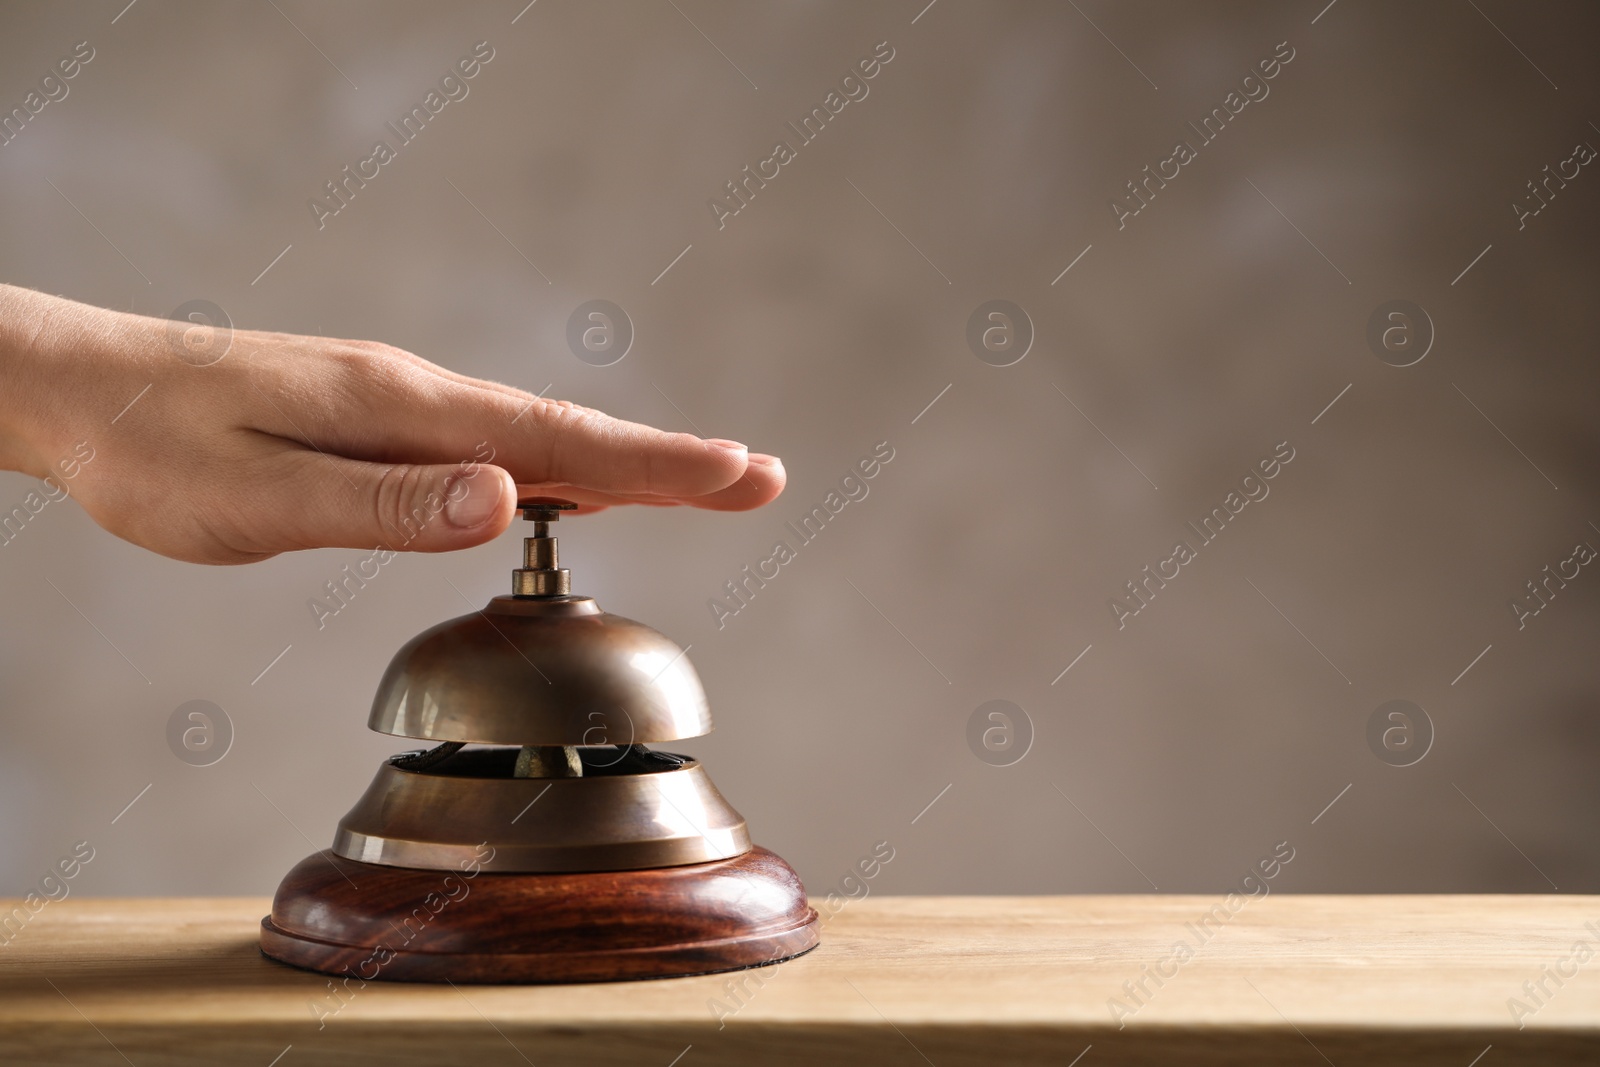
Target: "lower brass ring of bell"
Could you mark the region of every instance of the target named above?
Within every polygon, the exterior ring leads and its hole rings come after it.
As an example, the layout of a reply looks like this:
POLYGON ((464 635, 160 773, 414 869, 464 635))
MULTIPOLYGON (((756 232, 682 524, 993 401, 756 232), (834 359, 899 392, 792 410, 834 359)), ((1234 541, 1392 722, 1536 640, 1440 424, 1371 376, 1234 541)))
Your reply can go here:
POLYGON ((647 869, 716 861, 740 855, 752 848, 744 818, 722 797, 698 761, 686 760, 679 768, 643 773, 608 773, 603 754, 586 754, 583 777, 541 778, 514 776, 517 748, 467 749, 420 771, 385 763, 357 804, 339 823, 332 851, 351 860, 400 867, 452 870, 469 861, 495 872, 563 872, 647 869), (492 848, 492 858, 484 861, 484 844, 492 848))

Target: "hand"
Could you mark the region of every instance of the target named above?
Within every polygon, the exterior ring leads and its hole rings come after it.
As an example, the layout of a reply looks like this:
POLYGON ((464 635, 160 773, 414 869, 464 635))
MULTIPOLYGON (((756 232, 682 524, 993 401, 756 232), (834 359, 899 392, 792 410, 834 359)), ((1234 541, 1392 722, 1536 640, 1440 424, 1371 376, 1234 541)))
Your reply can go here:
POLYGON ((572 500, 590 512, 614 504, 686 505, 719 510, 748 510, 775 499, 786 482, 781 461, 736 443, 662 431, 504 385, 468 378, 384 344, 240 330, 230 332, 99 309, 13 287, 0 286, 0 466, 46 478, 46 490, 73 495, 102 528, 176 560, 221 564, 253 562, 290 550, 320 547, 445 551, 480 545, 506 530, 515 513, 516 482, 572 500))

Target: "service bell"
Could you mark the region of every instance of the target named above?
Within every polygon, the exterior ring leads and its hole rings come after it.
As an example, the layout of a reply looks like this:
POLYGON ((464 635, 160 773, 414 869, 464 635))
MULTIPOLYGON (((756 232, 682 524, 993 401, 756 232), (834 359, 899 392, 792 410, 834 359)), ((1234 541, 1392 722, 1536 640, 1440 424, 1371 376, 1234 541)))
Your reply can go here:
POLYGON ((262 952, 296 966, 368 980, 499 982, 597 981, 704 973, 763 965, 797 956, 818 944, 818 919, 795 872, 779 856, 751 844, 744 818, 722 797, 698 761, 647 746, 708 734, 712 720, 702 684, 682 648, 651 627, 603 611, 592 598, 574 594, 549 525, 575 504, 521 495, 518 508, 535 525, 508 595, 495 596, 482 610, 425 630, 398 651, 380 682, 369 719, 371 730, 434 744, 389 759, 337 829, 332 849, 309 856, 287 874, 262 925, 262 952))

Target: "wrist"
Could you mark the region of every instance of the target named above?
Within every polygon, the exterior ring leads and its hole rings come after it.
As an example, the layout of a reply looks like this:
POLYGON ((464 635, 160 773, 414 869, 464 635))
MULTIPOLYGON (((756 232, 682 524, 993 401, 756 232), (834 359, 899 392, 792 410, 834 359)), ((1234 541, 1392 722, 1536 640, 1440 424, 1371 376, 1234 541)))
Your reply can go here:
POLYGON ((41 479, 62 474, 62 466, 84 451, 85 433, 100 434, 119 409, 132 377, 150 381, 137 367, 147 363, 154 336, 151 321, 12 286, 0 285, 0 469, 16 470, 41 479))
POLYGON ((48 298, 26 289, 0 284, 0 469, 19 471, 41 479, 46 475, 49 464, 41 457, 35 431, 39 421, 39 389, 41 378, 40 342, 48 327, 49 311, 48 298))

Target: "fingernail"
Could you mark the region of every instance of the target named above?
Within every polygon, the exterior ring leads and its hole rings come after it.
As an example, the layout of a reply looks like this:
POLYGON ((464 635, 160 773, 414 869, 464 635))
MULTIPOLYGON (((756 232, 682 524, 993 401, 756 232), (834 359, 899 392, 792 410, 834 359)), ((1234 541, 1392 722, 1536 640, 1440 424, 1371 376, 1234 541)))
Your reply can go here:
POLYGON ((756 454, 752 453, 749 457, 749 461, 751 465, 766 467, 775 467, 780 468, 784 465, 779 457, 763 454, 756 454))
POLYGON ((495 472, 480 470, 471 476, 455 475, 446 483, 445 495, 447 502, 444 510, 447 521, 454 527, 468 529, 481 525, 497 511, 503 488, 503 478, 495 472))
POLYGON ((730 451, 748 451, 746 444, 729 440, 721 439, 706 439, 705 444, 721 450, 730 451))

